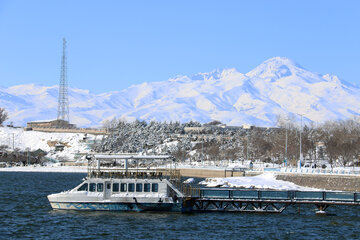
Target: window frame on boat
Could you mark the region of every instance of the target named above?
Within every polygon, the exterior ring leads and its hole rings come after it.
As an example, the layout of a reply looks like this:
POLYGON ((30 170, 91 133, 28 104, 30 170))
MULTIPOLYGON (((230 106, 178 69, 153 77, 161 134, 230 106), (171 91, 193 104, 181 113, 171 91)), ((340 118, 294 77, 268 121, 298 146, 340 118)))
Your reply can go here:
POLYGON ((88 191, 88 183, 84 183, 76 190, 79 191, 88 191))
POLYGON ((136 192, 142 192, 143 190, 143 184, 141 183, 136 183, 136 192))
POLYGON ((151 187, 150 183, 144 183, 144 188, 143 186, 144 192, 150 192, 151 191, 151 187))
POLYGON ((127 192, 127 183, 121 183, 120 186, 120 192, 127 192))
POLYGON ((128 183, 128 192, 135 192, 135 184, 133 183, 128 183))
POLYGON ((96 192, 96 183, 90 183, 89 186, 89 192, 96 192))
POLYGON ((97 183, 96 186, 96 192, 104 192, 104 183, 97 183))
MULTIPOLYGON (((148 193, 152 192, 155 193, 159 192, 159 183, 149 183, 147 182, 143 183, 129 182, 131 183, 121 182, 113 182, 112 185, 112 191, 114 194, 119 193, 125 193, 127 192, 136 193, 134 192, 139 193, 144 192, 148 193)), ((98 184, 100 183, 90 183, 88 188, 90 191, 90 184, 96 184, 96 186, 97 188, 98 184)), ((99 190, 96 188, 96 192, 99 190)))
POLYGON ((151 191, 154 192, 158 192, 159 188, 158 183, 152 183, 151 186, 151 191))
POLYGON ((117 181, 116 183, 113 183, 112 186, 112 192, 114 192, 118 193, 120 190, 120 185, 117 181))

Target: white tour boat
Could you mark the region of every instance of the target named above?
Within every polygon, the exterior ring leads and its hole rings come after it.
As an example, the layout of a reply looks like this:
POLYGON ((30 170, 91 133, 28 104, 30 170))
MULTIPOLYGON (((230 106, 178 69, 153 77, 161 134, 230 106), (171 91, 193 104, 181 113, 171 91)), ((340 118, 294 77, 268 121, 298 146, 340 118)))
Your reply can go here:
POLYGON ((187 212, 192 210, 192 203, 191 198, 188 199, 180 189, 186 192, 191 187, 181 184, 179 171, 175 169, 128 168, 128 161, 137 162, 147 160, 170 160, 171 156, 150 156, 128 155, 94 155, 89 160, 88 171, 88 175, 80 185, 71 190, 59 193, 48 195, 48 199, 53 209, 93 210, 137 211, 176 211, 187 212), (102 163, 118 163, 116 162, 124 160, 124 168, 120 169, 111 167, 106 168, 102 166, 102 163), (176 186, 179 186, 179 190, 176 186))

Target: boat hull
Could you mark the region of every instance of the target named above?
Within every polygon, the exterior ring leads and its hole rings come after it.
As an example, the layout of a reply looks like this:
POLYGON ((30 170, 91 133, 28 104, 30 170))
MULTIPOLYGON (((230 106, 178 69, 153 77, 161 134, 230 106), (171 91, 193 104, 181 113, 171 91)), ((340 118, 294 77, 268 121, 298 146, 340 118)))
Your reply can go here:
POLYGON ((181 203, 135 203, 105 202, 107 203, 101 202, 94 202, 90 203, 86 202, 81 203, 77 202, 50 202, 53 209, 66 210, 74 210, 97 211, 132 211, 136 212, 151 211, 159 211, 182 212, 187 212, 189 211, 188 207, 183 207, 181 203))

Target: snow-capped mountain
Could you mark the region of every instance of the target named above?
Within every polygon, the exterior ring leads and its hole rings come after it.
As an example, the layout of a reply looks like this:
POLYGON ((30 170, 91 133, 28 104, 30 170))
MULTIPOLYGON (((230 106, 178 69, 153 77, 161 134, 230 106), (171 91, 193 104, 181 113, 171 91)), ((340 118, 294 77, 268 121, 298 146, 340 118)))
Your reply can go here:
MULTIPOLYGON (((139 119, 143 120, 176 121, 184 122, 194 120, 204 123, 213 120, 218 120, 229 125, 251 124, 261 126, 274 126, 277 115, 302 114, 309 120, 317 122, 333 119, 341 119, 348 118, 354 115, 360 115, 360 88, 340 80, 337 76, 329 75, 322 75, 307 70, 287 58, 275 57, 264 62, 250 72, 243 74, 234 69, 215 70, 209 73, 200 73, 190 77, 186 76, 180 76, 161 82, 145 82, 139 85, 134 85, 124 90, 97 94, 93 94, 87 90, 69 88, 70 120, 80 126, 100 126, 103 120, 115 117, 122 117, 129 120, 139 119)), ((0 88, 0 107, 5 107, 9 113, 10 121, 17 125, 24 125, 27 121, 56 119, 58 87, 54 86, 48 87, 31 84, 15 86, 7 88, 0 88)))

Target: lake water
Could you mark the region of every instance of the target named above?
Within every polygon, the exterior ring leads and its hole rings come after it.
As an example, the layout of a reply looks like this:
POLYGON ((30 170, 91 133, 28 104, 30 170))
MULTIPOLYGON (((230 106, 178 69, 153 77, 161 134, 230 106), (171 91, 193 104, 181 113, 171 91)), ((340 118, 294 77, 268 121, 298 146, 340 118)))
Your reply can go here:
POLYGON ((331 216, 318 216, 314 214, 314 206, 301 206, 299 214, 297 206, 290 208, 281 214, 221 213, 194 213, 190 214, 172 213, 144 213, 57 211, 52 210, 45 196, 49 194, 71 189, 80 183, 85 174, 59 173, 38 173, 0 172, 0 239, 135 239, 360 239, 360 207, 329 207, 328 212, 337 215, 331 216))

